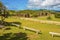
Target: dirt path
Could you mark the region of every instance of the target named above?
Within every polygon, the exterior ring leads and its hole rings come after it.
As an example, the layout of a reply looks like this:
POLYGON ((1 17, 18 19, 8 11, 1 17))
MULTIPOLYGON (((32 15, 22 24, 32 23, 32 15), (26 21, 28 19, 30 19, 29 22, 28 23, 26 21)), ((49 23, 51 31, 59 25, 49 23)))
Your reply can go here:
POLYGON ((19 18, 22 19, 33 21, 37 21, 41 23, 45 23, 52 24, 60 25, 60 22, 54 21, 45 20, 41 20, 29 18, 19 18))

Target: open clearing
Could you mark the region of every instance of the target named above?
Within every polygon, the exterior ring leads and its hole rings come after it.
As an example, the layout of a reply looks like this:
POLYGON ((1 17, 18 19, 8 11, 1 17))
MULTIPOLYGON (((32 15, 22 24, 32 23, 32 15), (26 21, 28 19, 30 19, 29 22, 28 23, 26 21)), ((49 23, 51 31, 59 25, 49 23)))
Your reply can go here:
POLYGON ((32 21, 28 20, 30 21, 19 19, 21 18, 11 17, 8 18, 4 21, 11 22, 20 22, 21 23, 21 27, 26 26, 30 28, 32 28, 36 29, 41 30, 42 34, 37 34, 33 32, 28 30, 24 30, 14 26, 7 26, 11 28, 10 30, 4 30, 4 28, 2 29, 0 29, 0 35, 3 35, 5 33, 11 33, 9 32, 15 33, 22 32, 27 33, 28 37, 29 37, 28 40, 60 40, 60 37, 54 36, 56 37, 52 37, 49 33, 50 32, 56 32, 60 33, 60 25, 49 24, 45 24, 38 22, 32 21))

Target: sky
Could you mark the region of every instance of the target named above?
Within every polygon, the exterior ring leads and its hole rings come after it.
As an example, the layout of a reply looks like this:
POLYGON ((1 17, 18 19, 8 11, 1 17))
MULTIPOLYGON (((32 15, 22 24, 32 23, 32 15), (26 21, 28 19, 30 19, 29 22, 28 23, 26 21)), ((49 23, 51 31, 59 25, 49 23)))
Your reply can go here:
POLYGON ((35 9, 33 10, 42 9, 55 10, 59 10, 60 12, 60 0, 0 0, 9 10, 23 10, 30 9, 32 10, 35 9))

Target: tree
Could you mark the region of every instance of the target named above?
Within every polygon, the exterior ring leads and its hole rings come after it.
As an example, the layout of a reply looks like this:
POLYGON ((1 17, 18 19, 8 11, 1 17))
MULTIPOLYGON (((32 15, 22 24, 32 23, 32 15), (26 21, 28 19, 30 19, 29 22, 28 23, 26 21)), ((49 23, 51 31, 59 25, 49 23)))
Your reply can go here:
POLYGON ((2 2, 0 2, 0 13, 2 24, 6 17, 7 19, 9 13, 10 12, 8 12, 6 7, 4 6, 2 2))

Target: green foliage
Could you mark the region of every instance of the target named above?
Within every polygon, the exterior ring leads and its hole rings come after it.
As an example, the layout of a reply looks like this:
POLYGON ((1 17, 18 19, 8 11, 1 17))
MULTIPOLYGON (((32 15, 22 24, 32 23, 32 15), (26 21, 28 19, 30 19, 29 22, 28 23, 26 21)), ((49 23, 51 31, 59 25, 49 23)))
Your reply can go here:
POLYGON ((50 14, 55 14, 56 12, 52 10, 45 10, 47 9, 43 10, 45 9, 42 9, 38 10, 21 10, 17 12, 17 16, 18 15, 22 14, 23 15, 27 13, 28 14, 33 17, 44 16, 46 16, 50 14), (42 13, 43 13, 43 14, 42 15, 42 13))
MULTIPOLYGON (((37 17, 41 15, 41 16, 46 16, 46 13, 49 14, 49 12, 52 13, 50 11, 46 10, 22 10, 20 11, 19 12, 18 10, 17 15, 21 15, 22 13, 22 15, 26 14, 29 14, 30 17, 37 17), (43 12, 43 15, 42 14, 43 12)), ((27 16, 28 16, 29 15, 27 15, 27 16)))
POLYGON ((56 18, 60 18, 60 13, 56 13, 55 16, 56 18))
POLYGON ((37 17, 39 16, 35 13, 31 15, 33 16, 31 17, 37 17))
POLYGON ((0 3, 0 13, 1 19, 2 21, 6 19, 4 18, 7 18, 9 14, 9 12, 7 10, 6 6, 4 6, 4 5, 1 1, 0 3))
POLYGON ((47 19, 50 20, 52 19, 51 16, 48 16, 47 19))

